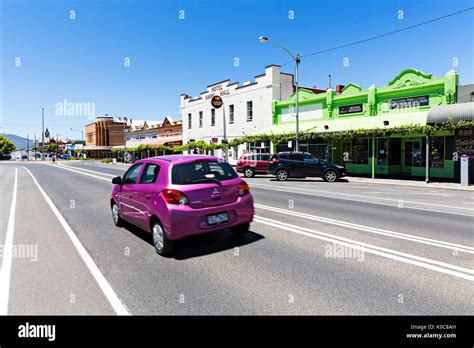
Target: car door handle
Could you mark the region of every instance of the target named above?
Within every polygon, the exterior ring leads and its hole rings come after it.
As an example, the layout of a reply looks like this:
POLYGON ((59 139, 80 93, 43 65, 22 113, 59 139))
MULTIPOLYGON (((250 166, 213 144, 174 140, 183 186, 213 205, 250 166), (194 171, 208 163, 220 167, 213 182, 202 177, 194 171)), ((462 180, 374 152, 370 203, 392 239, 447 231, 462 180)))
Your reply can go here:
POLYGON ((133 197, 134 196, 129 196, 129 199, 132 199, 133 197))
POLYGON ((145 198, 149 200, 151 197, 151 195, 146 195, 145 198))

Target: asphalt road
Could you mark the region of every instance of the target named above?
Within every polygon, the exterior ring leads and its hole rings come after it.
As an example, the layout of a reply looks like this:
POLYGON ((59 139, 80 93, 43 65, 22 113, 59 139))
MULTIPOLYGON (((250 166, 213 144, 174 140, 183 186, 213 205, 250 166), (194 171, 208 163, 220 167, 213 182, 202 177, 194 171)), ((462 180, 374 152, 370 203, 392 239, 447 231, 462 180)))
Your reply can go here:
POLYGON ((472 192, 356 183, 350 182, 326 183, 319 180, 295 180, 281 183, 266 177, 247 179, 256 203, 256 217, 246 238, 238 241, 229 231, 191 237, 179 242, 175 254, 168 258, 158 256, 152 247, 149 234, 134 227, 118 228, 113 225, 109 203, 112 177, 123 174, 126 166, 100 164, 90 161, 65 161, 54 164, 9 161, 0 164, 0 243, 5 246, 11 238, 11 255, 2 248, 2 282, 0 286, 0 305, 7 303, 8 314, 195 314, 255 314, 440 315, 472 314, 474 310, 473 291, 474 269, 474 199, 472 192))

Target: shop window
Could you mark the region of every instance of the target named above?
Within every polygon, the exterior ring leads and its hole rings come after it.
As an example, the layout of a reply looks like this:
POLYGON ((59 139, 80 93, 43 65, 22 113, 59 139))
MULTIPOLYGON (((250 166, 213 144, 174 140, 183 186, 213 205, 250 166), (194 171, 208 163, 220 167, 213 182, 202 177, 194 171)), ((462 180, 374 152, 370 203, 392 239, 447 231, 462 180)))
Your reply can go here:
POLYGON ((188 115, 188 129, 191 129, 192 127, 192 115, 190 112, 188 115))
POLYGON ((401 138, 390 138, 388 142, 389 147, 388 156, 388 164, 391 165, 400 165, 401 163, 401 138))
POLYGON ((279 143, 281 144, 277 144, 276 148, 276 152, 279 153, 279 152, 283 152, 291 150, 288 146, 288 143, 279 143))
POLYGON ((444 159, 447 160, 453 160, 453 155, 455 151, 454 138, 454 136, 446 136, 445 139, 445 155, 444 159))
POLYGON ((352 150, 351 156, 353 164, 368 164, 368 158, 369 152, 368 139, 353 139, 351 148, 352 150))
POLYGON ((199 127, 202 128, 203 126, 203 111, 199 111, 199 127))
POLYGON ((342 147, 343 153, 343 161, 346 162, 352 162, 351 155, 351 144, 350 140, 345 140, 342 147))
MULTIPOLYGON (((269 141, 259 142, 253 142, 247 143, 247 148, 248 152, 255 153, 270 153, 270 141, 268 140, 269 141), (263 148, 262 146, 263 144, 263 148)), ((288 150, 286 149, 287 150, 282 150, 284 151, 288 150)))
POLYGON ((387 165, 388 157, 388 139, 381 138, 377 138, 377 164, 380 165, 387 165))
POLYGON ((433 168, 444 168, 444 137, 431 137, 430 140, 430 166, 433 168))
POLYGON ((215 126, 215 109, 211 109, 211 126, 215 126))
POLYGON ((329 156, 329 152, 328 154, 329 149, 327 144, 309 144, 308 152, 312 154, 314 156, 320 159, 325 159, 327 160, 329 156))

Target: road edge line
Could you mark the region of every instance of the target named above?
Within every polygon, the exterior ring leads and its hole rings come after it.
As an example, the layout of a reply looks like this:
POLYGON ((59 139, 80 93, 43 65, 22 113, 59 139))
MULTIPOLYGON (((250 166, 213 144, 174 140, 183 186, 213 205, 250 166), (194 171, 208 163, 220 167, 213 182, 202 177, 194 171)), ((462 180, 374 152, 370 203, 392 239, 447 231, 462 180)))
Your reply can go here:
POLYGON ((12 194, 12 199, 10 209, 6 235, 3 255, 2 260, 2 268, 0 274, 0 315, 8 315, 8 309, 10 286, 13 242, 17 196, 18 176, 18 168, 15 166, 15 175, 14 186, 12 194))

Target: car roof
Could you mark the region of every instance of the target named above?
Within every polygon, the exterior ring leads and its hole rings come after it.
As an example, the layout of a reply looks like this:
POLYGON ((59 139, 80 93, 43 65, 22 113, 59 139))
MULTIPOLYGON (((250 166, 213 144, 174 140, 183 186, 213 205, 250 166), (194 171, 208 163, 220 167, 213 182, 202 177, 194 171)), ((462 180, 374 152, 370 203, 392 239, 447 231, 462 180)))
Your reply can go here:
POLYGON ((159 156, 146 158, 136 162, 149 162, 162 163, 164 162, 170 164, 185 163, 200 160, 218 161, 218 157, 214 156, 204 155, 165 155, 163 156, 159 156))
POLYGON ((282 152, 278 152, 278 154, 310 154, 309 152, 305 152, 289 151, 284 151, 282 152))
POLYGON ((241 156, 254 155, 268 155, 271 153, 260 153, 248 152, 250 153, 246 153, 241 156))

